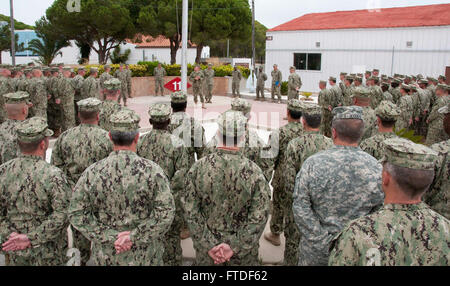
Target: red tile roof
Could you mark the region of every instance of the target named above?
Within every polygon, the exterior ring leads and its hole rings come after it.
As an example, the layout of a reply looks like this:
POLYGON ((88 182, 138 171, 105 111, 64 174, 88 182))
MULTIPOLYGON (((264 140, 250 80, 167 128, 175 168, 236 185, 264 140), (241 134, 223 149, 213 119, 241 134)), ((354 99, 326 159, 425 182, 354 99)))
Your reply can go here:
POLYGON ((326 13, 321 13, 307 14, 269 30, 269 32, 276 31, 314 30, 348 29, 363 28, 384 28, 407 27, 434 26, 443 26, 450 25, 450 4, 442 4, 438 5, 433 5, 380 9, 379 12, 366 10, 346 11, 342 11, 326 13))
MULTIPOLYGON (((155 38, 151 36, 141 35, 135 35, 137 36, 133 39, 127 39, 126 41, 129 43, 136 45, 136 48, 170 48, 170 43, 169 39, 163 36, 159 36, 155 38)), ((194 48, 197 46, 196 45, 189 42, 188 48, 194 48)), ((180 46, 181 48, 181 44, 180 42, 180 46)))

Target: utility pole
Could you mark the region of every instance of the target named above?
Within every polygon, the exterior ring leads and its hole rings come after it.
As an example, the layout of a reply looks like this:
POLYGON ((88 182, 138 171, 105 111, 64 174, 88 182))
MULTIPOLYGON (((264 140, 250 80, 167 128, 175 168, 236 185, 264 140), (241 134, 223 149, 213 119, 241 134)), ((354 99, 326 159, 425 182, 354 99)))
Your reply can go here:
POLYGON ((253 74, 255 73, 256 69, 256 61, 255 63, 256 57, 255 40, 255 5, 254 0, 252 0, 252 52, 253 70, 253 74))
POLYGON ((183 0, 182 21, 182 60, 181 77, 182 81, 181 82, 181 90, 186 93, 187 93, 187 58, 188 26, 188 0, 183 0))
POLYGON ((10 0, 10 12, 11 30, 11 52, 12 62, 12 66, 15 66, 15 32, 14 21, 13 4, 13 0, 10 0))

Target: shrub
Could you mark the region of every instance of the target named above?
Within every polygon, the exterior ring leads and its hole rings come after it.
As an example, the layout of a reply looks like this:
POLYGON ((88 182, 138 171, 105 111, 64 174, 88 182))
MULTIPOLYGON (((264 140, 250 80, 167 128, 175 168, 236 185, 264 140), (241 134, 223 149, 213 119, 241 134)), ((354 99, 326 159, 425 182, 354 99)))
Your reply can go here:
POLYGON ((282 81, 281 90, 281 94, 283 95, 287 95, 288 93, 288 83, 289 82, 285 81, 283 83, 282 81))

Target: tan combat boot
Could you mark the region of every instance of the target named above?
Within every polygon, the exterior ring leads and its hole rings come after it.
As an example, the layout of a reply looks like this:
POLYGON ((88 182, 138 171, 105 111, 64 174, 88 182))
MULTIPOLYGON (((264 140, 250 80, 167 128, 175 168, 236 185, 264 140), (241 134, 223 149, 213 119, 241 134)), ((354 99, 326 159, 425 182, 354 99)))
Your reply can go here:
POLYGON ((275 246, 280 246, 281 244, 280 235, 278 234, 274 234, 270 231, 269 231, 264 234, 264 238, 268 241, 275 246))

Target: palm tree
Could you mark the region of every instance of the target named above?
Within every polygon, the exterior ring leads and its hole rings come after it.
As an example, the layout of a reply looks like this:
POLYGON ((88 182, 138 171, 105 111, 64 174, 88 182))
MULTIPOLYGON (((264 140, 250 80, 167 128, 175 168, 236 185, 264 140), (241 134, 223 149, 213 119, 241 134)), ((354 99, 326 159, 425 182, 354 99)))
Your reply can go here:
POLYGON ((34 39, 29 42, 27 50, 31 51, 35 55, 37 55, 39 59, 36 61, 40 64, 45 66, 49 66, 52 62, 58 55, 62 55, 61 49, 65 47, 70 46, 70 41, 61 41, 43 38, 42 41, 39 39, 34 39))
POLYGON ((59 33, 57 27, 53 26, 44 16, 40 20, 36 21, 36 27, 35 31, 39 39, 34 39, 29 42, 27 50, 34 52, 32 53, 40 58, 36 61, 43 65, 50 65, 54 59, 57 55, 62 55, 61 49, 71 45, 69 40, 67 39, 59 33))

